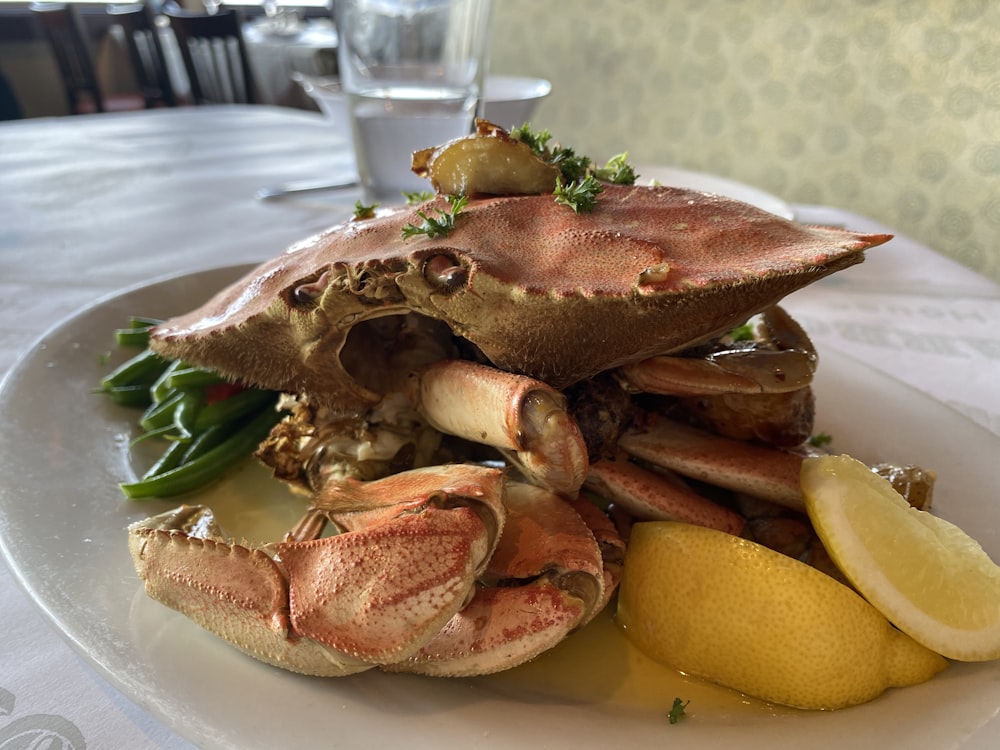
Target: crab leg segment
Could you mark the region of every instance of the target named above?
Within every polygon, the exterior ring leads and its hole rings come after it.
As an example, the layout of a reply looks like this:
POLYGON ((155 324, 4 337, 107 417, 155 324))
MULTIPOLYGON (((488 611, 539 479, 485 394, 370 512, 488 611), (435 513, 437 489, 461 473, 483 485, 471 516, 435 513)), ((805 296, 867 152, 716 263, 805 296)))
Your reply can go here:
POLYGON ((297 631, 313 640, 368 663, 385 664, 407 657, 435 633, 465 604, 475 580, 475 572, 487 550, 487 535, 480 519, 469 507, 450 510, 429 509, 418 515, 405 515, 373 528, 309 542, 281 544, 275 547, 289 574, 290 617, 297 631))
POLYGON ((622 435, 618 446, 631 455, 688 477, 771 501, 804 513, 804 502, 801 495, 799 477, 802 457, 785 451, 722 437, 664 418, 658 418, 641 428, 632 428, 622 435))
POLYGON ((310 510, 322 512, 347 533, 326 539, 278 544, 274 548, 289 573, 291 618, 297 628, 314 640, 372 663, 384 664, 405 658, 434 634, 471 598, 475 580, 487 566, 505 522, 502 475, 499 470, 459 464, 408 471, 373 482, 348 481, 327 483, 317 495, 310 510))
POLYGON ((330 649, 309 639, 293 637, 289 622, 287 581, 279 566, 264 552, 223 541, 210 509, 200 506, 183 506, 132 525, 129 529, 129 548, 137 571, 149 596, 178 611, 248 654, 270 664, 294 671, 321 676, 341 676, 369 669, 372 665, 330 649))
POLYGON ((693 491, 679 477, 649 471, 628 460, 627 455, 621 455, 615 460, 602 460, 592 464, 585 486, 644 520, 660 520, 681 521, 708 527, 739 536, 746 522, 740 515, 717 504, 693 491))
POLYGON ((805 331, 778 305, 763 312, 755 328, 761 338, 752 345, 737 344, 702 356, 658 356, 622 367, 616 375, 628 391, 681 396, 732 394, 786 393, 808 386, 812 380, 818 360, 815 349, 805 331))
POLYGON ((530 480, 558 494, 575 496, 587 472, 587 450, 578 427, 566 410, 565 397, 543 382, 467 361, 447 360, 432 365, 416 373, 410 383, 410 397, 415 406, 436 429, 449 434, 496 447, 509 455, 530 480))
POLYGON ((406 658, 428 641, 471 597, 478 573, 484 569, 503 524, 501 471, 471 466, 420 470, 407 483, 407 472, 345 492, 331 517, 351 516, 354 529, 328 538, 273 544, 268 552, 225 541, 207 509, 179 509, 130 526, 130 545, 136 569, 152 596, 265 662, 313 675, 342 675, 406 658), (448 485, 452 468, 461 476, 448 485))
POLYGON ((619 376, 629 391, 681 396, 690 396, 729 393, 753 394, 760 393, 781 393, 796 390, 809 384, 814 370, 814 358, 803 352, 790 350, 786 351, 729 351, 711 355, 701 359, 670 356, 659 356, 620 368, 619 376))
POLYGON ((451 618, 444 628, 409 660, 389 666, 390 671, 405 671, 437 676, 463 676, 485 674, 516 666, 553 647, 602 608, 612 593, 606 589, 606 579, 616 584, 618 576, 606 572, 600 549, 593 532, 571 504, 544 489, 521 483, 510 483, 507 489, 508 523, 484 577, 484 583, 468 606, 451 618))

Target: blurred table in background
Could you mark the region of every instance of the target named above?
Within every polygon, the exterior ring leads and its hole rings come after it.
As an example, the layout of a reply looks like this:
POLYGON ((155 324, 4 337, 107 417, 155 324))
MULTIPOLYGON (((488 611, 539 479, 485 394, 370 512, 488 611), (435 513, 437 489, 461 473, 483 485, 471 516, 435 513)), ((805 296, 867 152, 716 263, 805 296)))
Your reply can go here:
POLYGON ((243 26, 244 38, 261 103, 304 107, 309 100, 292 80, 292 74, 297 72, 317 76, 328 76, 337 74, 337 33, 331 21, 324 19, 308 20, 286 28, 266 17, 243 26))

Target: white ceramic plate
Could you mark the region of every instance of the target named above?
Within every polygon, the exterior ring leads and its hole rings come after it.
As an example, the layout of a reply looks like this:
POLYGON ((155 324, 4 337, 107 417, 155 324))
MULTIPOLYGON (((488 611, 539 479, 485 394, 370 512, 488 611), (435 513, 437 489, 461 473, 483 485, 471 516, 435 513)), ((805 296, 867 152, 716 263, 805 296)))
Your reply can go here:
POLYGON ((638 176, 637 184, 647 185, 653 179, 663 185, 686 188, 698 191, 722 195, 746 202, 771 213, 790 219, 794 218, 793 212, 788 204, 779 198, 763 190, 719 176, 680 168, 646 165, 639 165, 634 168, 638 176))
MULTIPOLYGON (((839 750, 848 738, 867 747, 922 749, 957 748, 990 721, 1000 706, 1000 664, 955 665, 927 684, 890 692, 870 704, 834 713, 810 713, 771 708, 677 676, 659 692, 642 698, 657 709, 624 706, 614 695, 629 671, 640 667, 618 639, 589 655, 572 640, 566 675, 541 667, 495 679, 445 680, 370 672, 341 680, 308 678, 270 668, 244 656, 143 594, 126 550, 126 525, 177 503, 124 501, 115 485, 136 471, 126 443, 136 414, 114 406, 90 391, 106 368, 98 359, 110 346, 110 332, 130 314, 165 316, 187 310, 237 275, 229 268, 189 275, 130 290, 81 311, 46 334, 11 372, 0 389, 0 452, 6 465, 0 479, 0 538, 3 554, 19 581, 71 644, 127 695, 199 746, 210 748, 320 747, 507 748, 653 747, 677 739, 688 750, 740 747, 745 750, 792 746, 839 750), (669 725, 664 714, 675 696, 691 698, 687 720, 669 725), (572 683, 591 681, 603 695, 581 700, 559 692, 572 683), (538 679, 561 685, 554 696, 538 679)), ((942 405, 854 361, 826 351, 818 378, 819 428, 835 436, 835 447, 866 460, 885 459, 919 462, 939 470, 938 513, 973 531, 994 557, 1000 553, 1000 510, 995 506, 997 438, 942 405)), ((284 497, 276 490, 272 501, 261 497, 261 476, 249 467, 205 494, 232 532, 276 533, 281 522, 265 522, 260 515, 284 497), (264 507, 235 510, 240 491, 264 507)))

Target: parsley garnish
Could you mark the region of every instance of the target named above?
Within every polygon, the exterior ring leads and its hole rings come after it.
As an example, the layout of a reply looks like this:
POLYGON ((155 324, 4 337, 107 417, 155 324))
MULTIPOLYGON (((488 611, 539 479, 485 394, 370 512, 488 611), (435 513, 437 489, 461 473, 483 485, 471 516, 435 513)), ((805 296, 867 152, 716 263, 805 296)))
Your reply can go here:
POLYGON ((817 434, 810 436, 807 441, 810 446, 819 448, 820 447, 824 447, 832 442, 832 436, 826 433, 817 433, 817 434))
POLYGON ((747 341, 751 341, 755 339, 755 335, 754 326, 749 322, 733 329, 729 334, 734 342, 747 341))
POLYGON ((407 204, 411 205, 428 201, 434 198, 435 194, 431 191, 425 190, 424 191, 414 192, 404 191, 402 194, 407 204))
POLYGON ((464 209, 468 202, 468 196, 460 196, 450 195, 445 197, 450 206, 450 211, 436 209, 438 217, 430 216, 421 210, 416 213, 423 221, 420 225, 408 224, 402 228, 402 238, 408 238, 422 234, 432 239, 437 237, 446 236, 454 228, 456 219, 459 213, 464 209))
POLYGON ((622 153, 610 158, 604 167, 596 170, 595 173, 598 179, 614 184, 625 185, 630 185, 634 184, 637 177, 633 168, 627 161, 628 156, 627 153, 622 153))
POLYGON ((682 701, 680 697, 675 697, 671 708, 667 715, 670 724, 675 724, 685 717, 685 709, 690 701, 682 701))
POLYGON ((355 204, 353 219, 357 220, 361 220, 373 218, 375 215, 375 210, 379 204, 364 205, 359 199, 355 204))
POLYGON ((590 175, 592 163, 588 157, 576 155, 573 149, 558 147, 550 153, 549 162, 559 168, 563 178, 569 181, 578 181, 590 175))
POLYGON ((512 129, 510 133, 511 137, 529 146, 536 155, 543 160, 559 168, 563 180, 567 182, 573 182, 584 178, 591 169, 591 161, 588 157, 576 155, 573 149, 562 147, 557 145, 551 148, 547 145, 552 136, 548 130, 541 130, 537 132, 532 132, 529 125, 526 123, 521 126, 512 129))
POLYGON ((589 157, 577 155, 573 149, 555 145, 550 147, 551 133, 547 130, 532 132, 526 122, 521 126, 513 128, 510 132, 511 137, 528 146, 541 159, 559 169, 556 185, 555 196, 558 203, 569 206, 577 213, 592 211, 598 194, 602 191, 601 182, 625 185, 634 184, 636 177, 634 170, 627 162, 627 154, 623 153, 611 158, 603 168, 597 168, 589 157))
POLYGON ((536 133, 532 132, 528 123, 525 123, 510 130, 510 135, 514 140, 518 140, 531 148, 539 157, 546 158, 547 143, 551 138, 551 133, 547 130, 541 130, 536 133))
POLYGON ((557 203, 571 207, 576 213, 592 211, 596 202, 597 195, 604 190, 601 184, 593 175, 588 175, 581 180, 568 183, 563 183, 562 179, 557 177, 554 195, 557 203))

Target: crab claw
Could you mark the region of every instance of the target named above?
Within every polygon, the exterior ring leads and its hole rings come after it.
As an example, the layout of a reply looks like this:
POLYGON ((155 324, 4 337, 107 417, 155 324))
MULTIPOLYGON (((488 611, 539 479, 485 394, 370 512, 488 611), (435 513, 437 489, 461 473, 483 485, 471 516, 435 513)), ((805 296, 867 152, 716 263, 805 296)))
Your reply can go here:
POLYGON ((289 624, 287 579, 275 561, 263 551, 225 542, 211 510, 202 506, 183 506, 129 526, 129 548, 137 571, 150 597, 180 612, 201 626, 226 640, 244 652, 264 662, 298 672, 321 676, 341 676, 369 669, 372 665, 343 653, 333 651, 310 639, 295 637, 289 624))
POLYGON ((593 515, 579 503, 571 504, 549 491, 523 483, 508 483, 506 497, 508 516, 506 527, 480 587, 468 605, 450 619, 443 629, 411 658, 389 666, 388 671, 402 671, 437 676, 463 676, 487 674, 516 666, 550 649, 589 620, 604 607, 617 584, 624 547, 606 518, 592 506, 593 515), (600 518, 593 528, 587 521, 600 518))
POLYGON ((386 484, 375 481, 348 493, 352 502, 330 511, 332 519, 354 514, 355 530, 316 540, 284 542, 259 550, 225 541, 207 508, 181 508, 130 526, 129 533, 132 558, 149 594, 260 660, 295 671, 324 676, 343 675, 406 658, 433 636, 470 598, 476 578, 495 546, 503 489, 500 471, 472 466, 451 466, 393 475, 386 484), (492 509, 483 515, 471 506, 482 503, 492 509), (357 523, 368 511, 368 524, 357 523))
POLYGON ((569 497, 575 496, 586 475, 588 463, 586 446, 577 424, 567 413, 565 396, 542 382, 463 360, 446 360, 429 366, 415 373, 410 382, 410 400, 436 430, 498 448, 513 461, 529 480, 559 494, 569 497))

